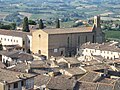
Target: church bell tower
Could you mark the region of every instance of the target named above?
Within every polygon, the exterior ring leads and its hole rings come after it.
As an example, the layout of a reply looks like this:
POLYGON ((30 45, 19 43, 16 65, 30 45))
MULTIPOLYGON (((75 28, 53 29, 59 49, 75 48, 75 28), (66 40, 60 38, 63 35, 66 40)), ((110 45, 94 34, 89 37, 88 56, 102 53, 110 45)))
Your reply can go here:
POLYGON ((102 33, 101 25, 100 21, 101 23, 100 16, 94 16, 94 28, 96 40, 95 42, 98 43, 103 43, 105 40, 105 36, 103 32, 102 33))

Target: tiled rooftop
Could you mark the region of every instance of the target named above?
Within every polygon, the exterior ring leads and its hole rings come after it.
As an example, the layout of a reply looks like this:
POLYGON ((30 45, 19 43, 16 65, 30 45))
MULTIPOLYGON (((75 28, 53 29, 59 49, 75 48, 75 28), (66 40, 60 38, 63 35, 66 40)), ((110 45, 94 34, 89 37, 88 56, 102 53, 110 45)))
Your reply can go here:
POLYGON ((50 89, 61 90, 73 90, 73 89, 75 86, 76 82, 74 80, 62 78, 60 77, 52 77, 48 83, 46 87, 50 89))
POLYGON ((25 37, 27 35, 31 35, 31 33, 29 32, 25 32, 12 30, 8 30, 0 29, 0 34, 3 35, 13 36, 20 37, 25 37))
POLYGON ((51 77, 43 75, 39 75, 35 77, 34 82, 36 83, 33 83, 37 86, 39 86, 46 85, 49 81, 51 77))
POLYGON ((86 48, 99 50, 106 51, 119 52, 120 52, 120 47, 119 49, 116 45, 109 43, 105 43, 101 44, 95 43, 86 43, 82 45, 81 48, 86 48))
POLYGON ((4 82, 8 83, 17 82, 15 81, 20 81, 21 79, 25 79, 30 78, 35 76, 35 75, 24 73, 11 71, 3 69, 0 69, 0 82, 4 83, 4 82))
POLYGON ((77 75, 84 74, 87 72, 78 67, 73 67, 75 68, 66 69, 64 70, 73 75, 77 75))
POLYGON ((49 34, 64 34, 67 33, 65 34, 70 33, 75 33, 88 32, 92 32, 93 28, 94 27, 80 27, 78 28, 63 28, 55 29, 57 28, 53 29, 44 29, 43 31, 49 34))

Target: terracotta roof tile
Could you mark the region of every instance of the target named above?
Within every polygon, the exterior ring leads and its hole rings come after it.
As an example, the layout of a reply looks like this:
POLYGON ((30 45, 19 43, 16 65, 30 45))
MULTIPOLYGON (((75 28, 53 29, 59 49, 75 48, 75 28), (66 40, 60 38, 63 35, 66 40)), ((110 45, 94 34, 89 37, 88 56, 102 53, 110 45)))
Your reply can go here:
POLYGON ((49 34, 60 34, 71 33, 75 33, 88 32, 92 32, 93 28, 94 27, 80 27, 78 28, 63 28, 55 29, 57 28, 53 29, 43 29, 43 31, 49 34))
POLYGON ((58 77, 52 77, 48 83, 46 87, 50 89, 63 90, 73 90, 74 86, 75 88, 76 81, 69 79, 62 78, 58 77))
POLYGON ((0 69, 0 82, 4 83, 5 80, 7 83, 17 82, 15 81, 20 81, 21 79, 25 79, 30 78, 35 76, 36 75, 24 73, 11 71, 4 69, 0 69))
POLYGON ((8 30, 0 29, 0 35, 5 35, 12 36, 21 37, 25 37, 27 35, 31 35, 31 33, 29 32, 25 32, 12 30, 8 30))

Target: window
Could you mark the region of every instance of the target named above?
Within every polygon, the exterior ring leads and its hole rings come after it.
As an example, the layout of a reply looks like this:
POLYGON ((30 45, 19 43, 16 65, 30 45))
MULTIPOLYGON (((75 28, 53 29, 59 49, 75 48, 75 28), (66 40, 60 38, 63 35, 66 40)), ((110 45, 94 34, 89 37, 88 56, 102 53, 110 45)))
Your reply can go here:
POLYGON ((54 49, 54 53, 58 52, 58 49, 54 49))
POLYGON ((14 84, 14 88, 18 88, 18 82, 17 82, 15 83, 14 84))
POLYGON ((30 48, 29 50, 28 48, 27 53, 31 53, 30 48))
POLYGON ((38 50, 38 53, 41 54, 41 50, 38 50))
POLYGON ((39 38, 41 38, 41 35, 39 33, 39 38))
POLYGON ((12 38, 11 41, 12 43, 12 38))
POLYGON ((25 43, 25 41, 23 41, 23 46, 25 43))
POLYGON ((63 56, 63 51, 61 51, 60 55, 63 56))
POLYGON ((8 85, 8 90, 10 90, 10 85, 8 85))
POLYGON ((15 40, 14 41, 15 43, 15 40))
POLYGON ((9 39, 8 40, 9 42, 9 39))
POLYGON ((25 86, 25 81, 21 81, 21 86, 25 86))
POLYGON ((68 36, 67 40, 68 48, 69 46, 69 38, 68 36))
POLYGON ((18 40, 15 41, 18 42, 18 40))
POLYGON ((3 39, 6 41, 6 38, 3 39))
POLYGON ((30 40, 27 42, 30 43, 30 40))

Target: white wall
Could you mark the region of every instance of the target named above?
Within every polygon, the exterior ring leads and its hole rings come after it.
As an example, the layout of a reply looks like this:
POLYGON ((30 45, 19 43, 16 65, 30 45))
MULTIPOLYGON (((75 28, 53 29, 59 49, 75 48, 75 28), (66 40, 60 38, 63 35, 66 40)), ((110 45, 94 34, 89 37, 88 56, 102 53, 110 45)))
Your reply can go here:
POLYGON ((77 50, 77 54, 84 55, 84 56, 87 55, 92 55, 90 54, 95 55, 101 55, 103 58, 108 59, 114 59, 112 60, 119 58, 120 58, 120 52, 116 52, 108 51, 99 50, 98 48, 98 50, 86 48, 85 49, 81 49, 77 50))
POLYGON ((6 60, 7 61, 11 62, 13 60, 11 58, 4 55, 2 55, 2 62, 5 62, 6 64, 6 60))
POLYGON ((32 36, 31 35, 27 35, 28 39, 27 38, 27 42, 28 48, 29 46, 31 51, 32 49, 32 36))
POLYGON ((21 46, 22 47, 23 46, 22 42, 23 44, 23 40, 22 37, 11 36, 5 35, 0 35, 0 40, 3 46, 4 45, 16 45, 17 44, 21 46))

